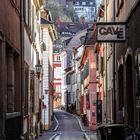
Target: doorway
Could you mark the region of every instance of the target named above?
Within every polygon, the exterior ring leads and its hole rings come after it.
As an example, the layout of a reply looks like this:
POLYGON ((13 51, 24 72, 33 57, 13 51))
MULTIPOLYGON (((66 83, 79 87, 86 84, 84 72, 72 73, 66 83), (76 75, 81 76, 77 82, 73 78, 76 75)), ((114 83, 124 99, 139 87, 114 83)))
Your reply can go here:
POLYGON ((134 107, 133 92, 133 81, 132 66, 132 58, 129 54, 127 57, 126 64, 126 97, 127 111, 127 121, 128 125, 134 126, 134 107))
POLYGON ((119 66, 118 75, 118 112, 119 114, 118 115, 119 123, 124 123, 124 70, 123 65, 121 65, 119 66))

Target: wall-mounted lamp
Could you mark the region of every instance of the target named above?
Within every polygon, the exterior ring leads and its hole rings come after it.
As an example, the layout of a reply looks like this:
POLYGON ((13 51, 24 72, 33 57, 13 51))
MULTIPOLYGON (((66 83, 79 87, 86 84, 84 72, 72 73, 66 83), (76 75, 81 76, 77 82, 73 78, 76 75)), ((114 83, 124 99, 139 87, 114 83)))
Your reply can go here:
POLYGON ((88 28, 87 31, 84 42, 84 45, 88 44, 92 41, 90 40, 93 40, 93 35, 92 37, 93 32, 93 28, 88 28))
POLYGON ((36 66, 35 64, 36 72, 36 73, 38 77, 38 79, 40 79, 40 75, 42 67, 42 65, 41 64, 37 64, 36 66))
POLYGON ((50 90, 45 90, 45 94, 48 94, 48 91, 50 90))

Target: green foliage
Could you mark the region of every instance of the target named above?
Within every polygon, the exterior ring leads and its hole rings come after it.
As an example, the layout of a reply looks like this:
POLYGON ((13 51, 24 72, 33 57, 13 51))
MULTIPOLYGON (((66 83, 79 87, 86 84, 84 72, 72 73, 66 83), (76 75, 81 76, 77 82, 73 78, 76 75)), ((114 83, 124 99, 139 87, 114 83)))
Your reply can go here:
POLYGON ((47 0, 46 4, 47 2, 47 8, 51 13, 53 20, 55 20, 59 17, 61 21, 66 22, 71 22, 73 19, 74 9, 71 7, 66 8, 62 6, 58 3, 58 0, 47 0))

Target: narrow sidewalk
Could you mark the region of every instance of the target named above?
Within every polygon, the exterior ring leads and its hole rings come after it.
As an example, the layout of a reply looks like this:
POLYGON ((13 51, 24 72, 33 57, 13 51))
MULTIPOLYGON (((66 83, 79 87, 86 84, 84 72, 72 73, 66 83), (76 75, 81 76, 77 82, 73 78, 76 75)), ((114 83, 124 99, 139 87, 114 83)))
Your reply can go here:
POLYGON ((55 132, 58 126, 56 118, 54 116, 54 120, 50 129, 42 132, 41 136, 40 136, 37 138, 31 140, 52 140, 56 134, 56 132, 55 132))

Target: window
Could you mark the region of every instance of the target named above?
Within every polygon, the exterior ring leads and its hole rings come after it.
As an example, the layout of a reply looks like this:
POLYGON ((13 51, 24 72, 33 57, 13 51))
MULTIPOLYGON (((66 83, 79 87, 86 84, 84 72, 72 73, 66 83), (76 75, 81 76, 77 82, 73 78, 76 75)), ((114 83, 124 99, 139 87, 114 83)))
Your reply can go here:
POLYGON ((54 61, 61 61, 61 59, 60 55, 58 55, 54 57, 54 61))
MULTIPOLYGON (((35 21, 34 12, 34 6, 32 6, 32 19, 31 32, 32 34, 31 35, 33 40, 35 40, 34 31, 35 33, 34 28, 34 19, 35 21)), ((30 19, 30 18, 29 17, 29 19, 30 19)))
POLYGON ((60 56, 57 56, 57 61, 60 61, 60 56))
POLYGON ((86 109, 90 109, 90 99, 89 94, 86 94, 86 109))
POLYGON ((61 85, 56 85, 56 92, 59 92, 60 94, 61 90, 61 85))
POLYGON ((7 50, 7 79, 8 77, 7 81, 8 79, 7 86, 7 112, 11 112, 11 111, 13 112, 15 108, 14 109, 15 100, 14 102, 15 94, 15 73, 14 60, 14 56, 13 52, 12 52, 9 50, 7 50), (12 75, 14 76, 11 76, 12 75))
POLYGON ((95 11, 95 7, 91 7, 91 9, 94 13, 95 11))
POLYGON ((70 84, 71 82, 71 75, 67 75, 66 78, 66 84, 70 84))
POLYGON ((106 0, 107 7, 109 4, 109 0, 106 0))
POLYGON ((73 4, 78 5, 79 5, 79 2, 76 2, 73 4))
POLYGON ((54 71, 54 78, 61 78, 62 74, 62 72, 61 68, 55 68, 54 71))
MULTIPOLYGON (((28 0, 28 25, 30 29, 31 27, 31 2, 32 1, 28 0)), ((33 10, 34 10, 34 9, 33 8, 33 10)), ((34 12, 33 13, 34 15, 34 12)), ((34 19, 33 18, 33 20, 34 20, 34 19)))
POLYGON ((93 5, 93 2, 90 2, 90 5, 93 5))
POLYGON ((27 26, 28 25, 31 29, 31 1, 29 0, 25 0, 23 3, 24 16, 24 20, 27 26))
POLYGON ((82 2, 82 5, 86 5, 86 2, 82 2))

